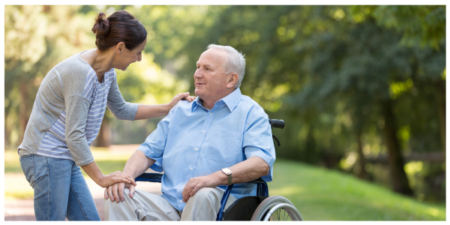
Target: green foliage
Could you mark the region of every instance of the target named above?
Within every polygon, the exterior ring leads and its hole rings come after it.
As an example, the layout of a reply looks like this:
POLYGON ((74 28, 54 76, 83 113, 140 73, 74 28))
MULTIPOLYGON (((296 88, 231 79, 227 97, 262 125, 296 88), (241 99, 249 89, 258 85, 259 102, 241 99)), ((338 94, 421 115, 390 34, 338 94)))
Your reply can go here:
POLYGON ((435 49, 440 49, 442 44, 445 40, 446 9, 445 6, 416 6, 379 6, 373 11, 373 15, 379 24, 388 28, 392 28, 404 34, 403 35, 400 43, 409 46, 420 46, 422 47, 429 46, 435 49))

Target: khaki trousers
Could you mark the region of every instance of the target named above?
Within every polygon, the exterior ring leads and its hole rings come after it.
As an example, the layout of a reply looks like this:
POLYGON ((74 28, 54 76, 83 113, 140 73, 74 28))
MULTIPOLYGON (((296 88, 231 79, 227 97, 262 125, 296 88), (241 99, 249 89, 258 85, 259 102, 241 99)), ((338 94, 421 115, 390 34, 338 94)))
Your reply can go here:
MULTIPOLYGON (((220 207, 220 202, 224 193, 223 189, 217 188, 202 188, 193 196, 189 199, 182 213, 177 210, 165 199, 158 195, 146 192, 141 190, 137 190, 132 198, 129 197, 129 190, 125 188, 124 193, 125 201, 117 203, 113 202, 108 199, 104 199, 104 210, 105 220, 110 221, 176 221, 180 220, 185 221, 215 221, 220 207)), ((226 210, 231 204, 237 200, 234 196, 230 195, 225 208, 226 210)))

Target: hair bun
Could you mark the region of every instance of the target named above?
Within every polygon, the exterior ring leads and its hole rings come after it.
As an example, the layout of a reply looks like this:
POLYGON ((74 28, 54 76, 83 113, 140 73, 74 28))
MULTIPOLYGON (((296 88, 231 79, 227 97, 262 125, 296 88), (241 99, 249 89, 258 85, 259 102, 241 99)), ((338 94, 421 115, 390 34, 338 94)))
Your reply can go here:
POLYGON ((105 38, 108 34, 110 30, 110 26, 109 21, 105 14, 102 11, 100 14, 99 12, 97 19, 96 17, 95 23, 92 29, 93 33, 97 34, 96 35, 96 38, 99 39, 105 38))

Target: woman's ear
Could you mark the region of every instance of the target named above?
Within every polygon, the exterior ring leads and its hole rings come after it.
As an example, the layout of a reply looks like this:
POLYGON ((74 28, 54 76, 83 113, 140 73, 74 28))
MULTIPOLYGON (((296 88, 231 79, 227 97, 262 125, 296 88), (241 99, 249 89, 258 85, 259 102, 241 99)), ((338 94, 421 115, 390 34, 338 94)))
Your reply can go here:
POLYGON ((231 73, 231 75, 228 82, 227 87, 227 88, 231 88, 235 87, 235 86, 239 79, 239 77, 237 73, 231 73))
POLYGON ((116 45, 115 50, 117 54, 122 54, 124 51, 125 50, 125 46, 124 42, 120 42, 116 45))

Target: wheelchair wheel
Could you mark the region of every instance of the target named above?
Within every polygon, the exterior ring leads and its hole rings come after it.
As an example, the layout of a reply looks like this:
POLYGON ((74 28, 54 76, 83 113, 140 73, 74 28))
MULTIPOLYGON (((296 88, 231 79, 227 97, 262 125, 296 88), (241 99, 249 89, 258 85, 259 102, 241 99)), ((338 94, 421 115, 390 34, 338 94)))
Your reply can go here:
POLYGON ((300 214, 292 203, 287 199, 281 196, 270 196, 260 203, 256 209, 252 217, 251 221, 304 221, 300 214))

